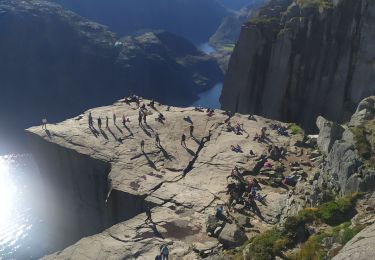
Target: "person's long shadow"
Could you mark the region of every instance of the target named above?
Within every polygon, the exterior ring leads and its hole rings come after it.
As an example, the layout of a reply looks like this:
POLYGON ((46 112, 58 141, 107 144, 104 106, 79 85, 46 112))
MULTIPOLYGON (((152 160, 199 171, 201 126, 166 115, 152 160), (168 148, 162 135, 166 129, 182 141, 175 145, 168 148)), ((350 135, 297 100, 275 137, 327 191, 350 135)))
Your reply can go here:
POLYGON ((89 128, 92 133, 92 135, 93 133, 96 138, 99 136, 99 133, 94 126, 89 126, 89 128))
POLYGON ((147 136, 151 137, 152 136, 150 132, 148 131, 147 130, 142 124, 141 127, 141 128, 147 136))
POLYGON ((192 156, 195 156, 195 154, 192 150, 185 146, 183 146, 188 153, 192 156))
POLYGON ((115 124, 116 128, 120 131, 119 132, 123 133, 123 130, 118 126, 116 125, 118 124, 115 124))
POLYGON ((127 130, 129 132, 130 136, 134 136, 134 135, 130 128, 125 124, 124 126, 127 130))
POLYGON ((143 150, 142 153, 145 157, 150 167, 151 167, 155 170, 157 170, 156 166, 148 156, 147 153, 146 154, 143 150))
POLYGON ((154 132, 153 128, 149 125, 146 123, 148 122, 144 123, 144 124, 147 128, 151 130, 151 132, 154 132))
POLYGON ((156 226, 152 221, 151 223, 151 228, 155 236, 160 238, 164 239, 164 237, 162 235, 158 230, 156 226))
POLYGON ((158 147, 163 154, 163 155, 167 160, 171 161, 176 158, 174 156, 169 154, 160 143, 157 147, 158 147))
POLYGON ((193 135, 191 137, 199 146, 201 142, 193 135))
POLYGON ((45 131, 47 135, 51 140, 52 136, 49 130, 47 129, 45 129, 45 131))
POLYGON ((106 134, 103 129, 100 128, 100 131, 103 136, 106 140, 109 140, 108 136, 106 134))
POLYGON ((118 140, 116 136, 113 132, 109 126, 108 128, 107 128, 110 133, 117 142, 118 140))

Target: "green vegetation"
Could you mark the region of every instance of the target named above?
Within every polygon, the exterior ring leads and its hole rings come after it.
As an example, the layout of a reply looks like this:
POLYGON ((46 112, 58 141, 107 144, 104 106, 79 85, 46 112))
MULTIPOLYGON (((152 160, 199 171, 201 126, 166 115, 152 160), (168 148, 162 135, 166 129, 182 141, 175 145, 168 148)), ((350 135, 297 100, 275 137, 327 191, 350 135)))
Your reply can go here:
POLYGON ((301 210, 297 216, 298 221, 306 223, 316 221, 320 221, 325 223, 329 225, 336 225, 342 223, 350 218, 350 213, 355 205, 356 201, 362 194, 358 193, 353 194, 349 195, 322 204, 316 208, 308 208, 301 210))
POLYGON ((235 45, 233 44, 225 44, 222 46, 222 50, 224 50, 226 52, 231 52, 229 53, 233 52, 235 45))
POLYGON ((310 237, 301 247, 297 252, 287 257, 292 260, 307 259, 322 259, 327 253, 324 248, 322 244, 324 238, 333 237, 335 241, 339 242, 342 245, 344 245, 363 229, 362 227, 351 227, 351 222, 344 222, 342 224, 326 230, 322 233, 316 234, 310 237))
POLYGON ((306 241, 297 252, 288 258, 292 260, 303 259, 321 259, 327 253, 322 245, 323 239, 327 237, 334 237, 336 241, 344 245, 359 232, 362 228, 352 228, 350 222, 344 222, 350 219, 350 214, 354 207, 357 200, 363 194, 359 193, 353 194, 326 202, 315 208, 307 208, 302 210, 295 216, 288 217, 281 228, 274 228, 259 235, 246 242, 237 252, 234 259, 242 259, 242 252, 245 247, 248 253, 245 259, 272 259, 276 256, 283 256, 283 252, 289 247, 302 242, 306 241), (306 227, 306 225, 324 223, 334 227, 329 228, 322 232, 309 237, 306 227))
POLYGON ((290 241, 282 235, 284 234, 279 230, 275 228, 263 233, 253 238, 250 242, 248 248, 248 252, 247 259, 272 259, 276 256, 281 256, 283 250, 290 241))
POLYGON ((333 7, 332 1, 328 0, 295 0, 296 3, 303 8, 312 7, 316 7, 326 9, 334 8, 333 7))
POLYGON ((366 166, 370 168, 374 168, 375 166, 375 150, 374 152, 375 144, 375 122, 371 121, 370 121, 365 124, 366 125, 353 127, 350 128, 354 136, 356 144, 356 148, 358 151, 358 153, 362 158, 365 162, 365 166, 366 166))
POLYGON ((279 19, 275 17, 271 17, 255 16, 257 17, 253 17, 249 22, 252 24, 259 25, 266 25, 277 24, 279 23, 279 19))
POLYGON ((294 123, 290 123, 288 126, 288 128, 292 135, 293 133, 293 135, 300 134, 304 134, 304 130, 298 125, 294 123))

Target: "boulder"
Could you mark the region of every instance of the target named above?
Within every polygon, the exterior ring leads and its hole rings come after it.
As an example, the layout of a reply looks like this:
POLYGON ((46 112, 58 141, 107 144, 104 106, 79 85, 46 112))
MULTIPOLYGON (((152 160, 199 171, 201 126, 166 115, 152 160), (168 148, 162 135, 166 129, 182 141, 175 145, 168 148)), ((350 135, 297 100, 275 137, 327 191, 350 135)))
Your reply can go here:
POLYGON ((231 248, 239 246, 243 244, 247 239, 247 237, 244 231, 239 227, 235 224, 231 224, 227 223, 224 227, 220 234, 218 238, 219 242, 223 244, 223 246, 227 248, 231 248))
POLYGON ((318 128, 320 132, 318 137, 317 142, 319 148, 323 153, 328 154, 330 151, 335 141, 341 139, 342 135, 345 129, 336 123, 326 120, 323 116, 319 116, 316 123, 318 128))

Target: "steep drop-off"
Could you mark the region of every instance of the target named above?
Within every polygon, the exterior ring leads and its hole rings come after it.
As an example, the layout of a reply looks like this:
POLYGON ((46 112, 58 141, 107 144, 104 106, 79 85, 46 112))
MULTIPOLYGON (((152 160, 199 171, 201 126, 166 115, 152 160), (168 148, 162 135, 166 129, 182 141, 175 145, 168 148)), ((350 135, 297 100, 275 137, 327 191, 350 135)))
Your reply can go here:
POLYGON ((254 113, 281 120, 297 122, 310 131, 315 130, 315 118, 320 114, 331 120, 341 122, 348 119, 361 99, 374 92, 375 84, 373 61, 375 54, 374 42, 375 34, 375 4, 371 0, 309 1, 273 0, 261 10, 258 16, 243 26, 241 32, 240 39, 231 58, 228 72, 224 81, 224 86, 221 98, 221 102, 224 109, 246 113, 254 113))
POLYGON ((104 1, 100 0, 52 0, 79 14, 95 21, 109 26, 111 30, 122 35, 131 34, 141 30, 156 30, 160 29, 172 32, 187 38, 195 43, 199 43, 206 42, 208 38, 212 35, 219 25, 223 17, 227 15, 228 11, 214 0, 120 0, 108 0, 104 1))
POLYGON ((1 91, 0 102, 0 120, 5 123, 0 126, 1 139, 11 139, 11 144, 20 138, 14 138, 14 131, 35 123, 46 117, 51 121, 63 119, 89 107, 104 104, 131 93, 141 94, 167 103, 183 105, 195 101, 198 93, 212 86, 222 78, 222 74, 214 59, 201 53, 188 41, 178 36, 164 32, 147 33, 137 36, 120 39, 105 27, 85 19, 57 5, 44 1, 4 1, 0 3, 0 78, 1 91))

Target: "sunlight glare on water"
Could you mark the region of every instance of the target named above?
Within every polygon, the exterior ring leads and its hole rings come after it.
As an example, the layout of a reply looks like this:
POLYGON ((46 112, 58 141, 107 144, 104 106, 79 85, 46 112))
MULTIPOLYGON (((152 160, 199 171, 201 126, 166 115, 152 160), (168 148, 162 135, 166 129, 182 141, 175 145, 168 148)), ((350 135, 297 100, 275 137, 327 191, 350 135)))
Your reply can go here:
POLYGON ((36 245, 36 236, 32 233, 37 233, 33 225, 40 224, 40 219, 38 215, 38 203, 35 203, 37 199, 40 188, 36 181, 38 176, 36 168, 32 163, 32 158, 28 155, 9 155, 0 157, 0 259, 35 259, 33 246, 36 245))

